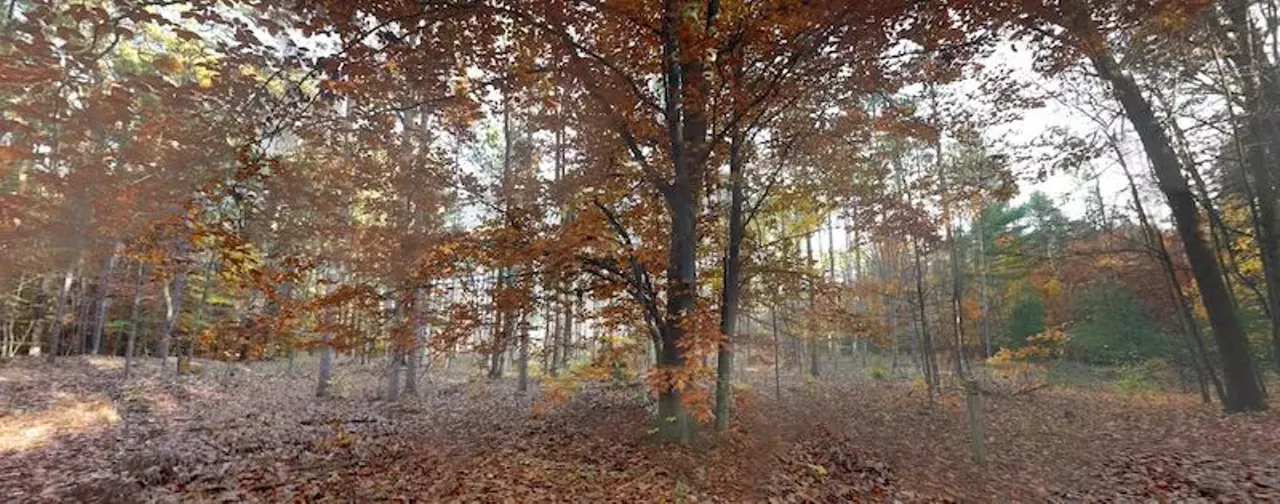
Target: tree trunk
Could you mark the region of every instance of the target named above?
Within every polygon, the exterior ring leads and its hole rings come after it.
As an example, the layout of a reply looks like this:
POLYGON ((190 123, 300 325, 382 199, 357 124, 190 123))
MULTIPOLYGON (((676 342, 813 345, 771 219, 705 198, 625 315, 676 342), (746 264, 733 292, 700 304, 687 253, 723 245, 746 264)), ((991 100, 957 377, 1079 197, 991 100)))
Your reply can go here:
POLYGON ((717 431, 726 431, 729 424, 734 351, 733 346, 737 331, 736 327, 742 287, 741 272, 741 247, 745 234, 744 219, 745 193, 744 162, 742 150, 745 139, 741 134, 735 134, 731 140, 729 161, 730 173, 730 201, 727 248, 723 266, 723 280, 720 316, 720 330, 724 339, 718 348, 715 414, 717 431))
POLYGON ((62 284, 55 307, 55 317, 51 327, 49 351, 46 357, 47 362, 52 363, 54 362, 59 351, 61 336, 65 323, 66 314, 70 300, 71 288, 73 284, 75 267, 78 261, 72 260, 65 271, 62 284))
POLYGON ((519 392, 523 393, 527 392, 528 388, 529 370, 529 353, 530 325, 527 320, 523 320, 523 315, 519 325, 518 389, 519 392))
POLYGON ((669 184, 663 181, 656 184, 664 199, 670 218, 667 281, 667 309, 660 333, 663 342, 659 358, 659 369, 669 378, 659 391, 659 436, 665 440, 687 443, 692 436, 694 424, 683 404, 681 388, 673 377, 685 367, 686 357, 682 341, 686 335, 686 322, 696 308, 697 284, 697 249, 700 236, 697 228, 699 195, 709 152, 707 146, 708 120, 706 114, 710 85, 706 77, 706 52, 680 46, 685 34, 703 32, 714 26, 716 9, 708 9, 706 19, 687 13, 702 8, 701 3, 684 0, 664 0, 660 37, 662 45, 665 108, 664 117, 669 134, 674 176, 669 184))
POLYGON ((333 354, 332 335, 327 332, 323 336, 323 343, 319 363, 316 396, 320 398, 325 398, 330 397, 332 381, 331 378, 333 354))
POLYGON ((1255 242, 1259 248, 1266 289, 1275 364, 1280 367, 1280 207, 1280 159, 1276 159, 1280 151, 1280 129, 1277 125, 1275 92, 1267 93, 1268 89, 1274 90, 1278 86, 1276 70, 1262 50, 1260 37, 1250 18, 1248 3, 1242 0, 1225 0, 1222 4, 1236 41, 1230 57, 1238 72, 1246 111, 1250 112, 1246 126, 1249 142, 1243 162, 1255 197, 1255 242))
POLYGON ((136 343, 140 332, 141 316, 140 312, 141 308, 142 286, 145 269, 144 263, 139 262, 135 279, 131 311, 130 328, 127 338, 125 353, 125 379, 129 378, 134 358, 136 343))
POLYGON ((166 285, 165 290, 166 311, 163 331, 161 335, 157 349, 158 356, 163 362, 167 360, 175 331, 179 331, 180 319, 185 297, 187 273, 183 270, 179 270, 175 275, 173 279, 166 285))
POLYGON ((99 281, 100 288, 99 295, 96 301, 95 311, 93 319, 92 344, 92 355, 99 355, 101 351, 102 339, 111 298, 109 287, 118 255, 118 246, 108 257, 104 264, 102 274, 99 281))
POLYGON ((414 289, 414 296, 412 308, 412 319, 413 345, 406 364, 406 378, 405 393, 411 396, 416 396, 419 391, 419 377, 423 359, 423 350, 425 345, 427 326, 426 328, 427 294, 426 289, 414 289))
POLYGON ((1228 412, 1266 409, 1266 404, 1238 316, 1233 309, 1223 277, 1215 256, 1204 237, 1198 208, 1167 135, 1156 118, 1149 103, 1132 77, 1122 71, 1109 52, 1091 56, 1092 63, 1100 78, 1110 83, 1114 93, 1141 139, 1162 191, 1167 198, 1211 324, 1223 363, 1227 399, 1223 405, 1228 412))
POLYGON ((30 334, 30 345, 28 348, 28 354, 38 354, 40 350, 40 345, 44 338, 44 330, 47 306, 47 294, 52 282, 52 277, 47 275, 41 277, 36 286, 36 292, 33 298, 32 309, 32 316, 28 331, 30 334))
MULTIPOLYGON (((809 374, 814 379, 818 379, 820 376, 818 335, 816 315, 816 304, 815 297, 816 283, 811 276, 808 281, 808 305, 809 309, 808 320, 808 342, 810 367, 809 374)), ((811 275, 814 263, 814 253, 812 241, 813 232, 805 235, 806 263, 806 269, 811 275)))
POLYGON ((395 401, 399 399, 400 392, 401 360, 403 356, 403 352, 393 346, 390 350, 387 380, 388 385, 387 400, 391 401, 395 401))
POLYGON ((920 357, 922 370, 925 378, 928 397, 931 403, 934 399, 936 389, 939 385, 938 371, 935 359, 931 334, 928 329, 926 310, 926 301, 924 285, 924 272, 918 238, 912 238, 914 262, 914 275, 920 338, 920 357))
POLYGON ((776 303, 770 303, 770 312, 771 328, 773 340, 774 379, 775 389, 775 398, 781 401, 780 371, 779 334, 776 310, 776 303))

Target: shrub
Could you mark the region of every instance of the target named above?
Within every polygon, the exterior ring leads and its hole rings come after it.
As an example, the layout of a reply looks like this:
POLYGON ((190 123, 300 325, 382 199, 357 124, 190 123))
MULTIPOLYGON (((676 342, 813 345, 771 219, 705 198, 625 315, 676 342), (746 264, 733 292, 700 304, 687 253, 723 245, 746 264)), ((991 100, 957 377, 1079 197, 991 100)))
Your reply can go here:
POLYGON ((1076 306, 1076 318, 1080 321, 1072 330, 1066 344, 1066 354, 1073 359, 1088 363, 1108 365, 1134 365, 1148 360, 1168 357, 1170 344, 1162 335, 1158 327, 1148 316, 1140 301, 1115 281, 1102 281, 1094 283, 1078 296, 1076 306))
POLYGON ((1019 348, 1025 344, 1028 338, 1041 333, 1045 331, 1045 307, 1039 293, 1031 288, 1024 288, 1013 305, 1006 329, 1005 341, 1001 342, 1003 346, 1011 348, 1019 348))

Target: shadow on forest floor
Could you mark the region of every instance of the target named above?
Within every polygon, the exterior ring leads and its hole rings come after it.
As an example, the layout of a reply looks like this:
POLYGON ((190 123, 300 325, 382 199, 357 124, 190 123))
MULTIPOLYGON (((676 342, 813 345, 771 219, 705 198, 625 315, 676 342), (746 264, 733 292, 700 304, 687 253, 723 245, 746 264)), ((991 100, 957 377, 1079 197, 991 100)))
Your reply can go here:
POLYGON ((642 395, 634 388, 590 387, 564 403, 544 408, 536 391, 528 397, 516 393, 513 383, 467 380, 464 375, 432 376, 419 396, 393 403, 377 400, 379 367, 348 364, 338 368, 340 399, 315 400, 310 372, 290 372, 280 363, 242 365, 202 362, 202 374, 175 379, 155 361, 142 361, 135 378, 124 384, 118 369, 89 358, 67 358, 53 368, 31 358, 0 365, 0 440, 41 429, 38 442, 14 443, 0 455, 0 501, 297 500, 371 501, 410 498, 433 501, 780 501, 947 501, 1276 500, 1280 486, 1280 415, 1270 413, 1224 417, 1192 396, 1158 393, 1130 395, 1049 387, 1015 397, 989 397, 984 403, 989 463, 983 469, 969 462, 969 439, 961 396, 952 392, 931 405, 910 383, 890 380, 832 383, 787 381, 781 401, 774 399, 769 386, 740 393, 736 423, 727 435, 708 434, 692 448, 662 446, 650 437, 642 395))

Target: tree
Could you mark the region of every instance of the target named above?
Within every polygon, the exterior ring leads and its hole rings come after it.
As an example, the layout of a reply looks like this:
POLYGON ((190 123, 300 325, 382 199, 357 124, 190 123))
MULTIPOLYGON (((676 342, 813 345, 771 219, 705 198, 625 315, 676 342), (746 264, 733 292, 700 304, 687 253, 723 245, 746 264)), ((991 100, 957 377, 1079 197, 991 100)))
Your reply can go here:
POLYGON ((1223 408, 1230 412, 1266 409, 1266 404, 1238 316, 1234 311, 1221 269, 1204 233, 1197 202, 1183 173, 1184 167, 1176 154, 1169 136, 1154 112, 1151 103, 1130 71, 1122 66, 1114 51, 1116 40, 1143 35, 1142 29, 1157 21, 1172 21, 1177 30, 1196 14, 1191 5, 1149 3, 1122 6, 1046 5, 1036 1, 994 3, 990 8, 994 19, 1001 19, 1012 11, 1016 19, 1015 25, 1043 41, 1053 41, 1052 48, 1062 53, 1058 63, 1047 68, 1060 69, 1069 65, 1075 55, 1084 57, 1099 79, 1108 84, 1138 135, 1171 210, 1209 317, 1219 352, 1224 362, 1224 381, 1227 397, 1223 408))

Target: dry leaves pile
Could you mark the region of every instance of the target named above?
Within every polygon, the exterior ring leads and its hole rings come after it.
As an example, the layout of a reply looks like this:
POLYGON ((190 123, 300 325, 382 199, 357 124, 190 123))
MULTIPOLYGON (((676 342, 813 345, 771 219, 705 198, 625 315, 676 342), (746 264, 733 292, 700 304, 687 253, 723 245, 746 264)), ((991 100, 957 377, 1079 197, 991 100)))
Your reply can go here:
POLYGON ((1227 418, 1182 396, 1123 397, 1108 393, 1048 389, 1023 397, 986 401, 989 465, 981 469, 968 462, 968 439, 959 400, 947 396, 931 407, 908 387, 882 382, 846 386, 795 386, 783 402, 752 397, 730 434, 707 436, 691 447, 673 448, 655 443, 647 433, 645 411, 634 390, 592 389, 547 412, 534 415, 531 401, 506 385, 435 379, 420 397, 392 404, 376 400, 377 369, 348 364, 338 370, 350 383, 347 398, 319 401, 311 397, 310 375, 288 376, 279 365, 233 366, 208 363, 204 375, 175 380, 147 362, 127 386, 112 359, 66 359, 54 369, 28 358, 0 366, 0 501, 356 501, 409 500, 501 502, 560 501, 601 502, 662 501, 718 502, 975 501, 1105 501, 1116 500, 1209 501, 1276 500, 1280 484, 1280 423, 1275 413, 1227 418))

